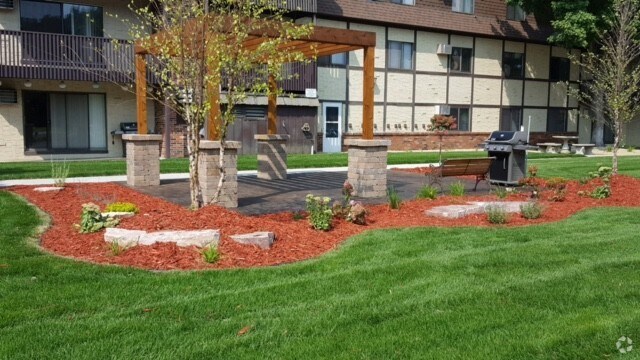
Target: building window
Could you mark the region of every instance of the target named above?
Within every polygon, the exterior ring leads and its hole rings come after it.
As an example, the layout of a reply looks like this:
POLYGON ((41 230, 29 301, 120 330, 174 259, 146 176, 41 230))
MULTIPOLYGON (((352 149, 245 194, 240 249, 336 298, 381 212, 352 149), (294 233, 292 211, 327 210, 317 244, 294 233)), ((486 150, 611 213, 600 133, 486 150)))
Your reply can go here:
POLYGON ((570 76, 570 62, 568 58, 552 57, 550 64, 550 70, 549 79, 552 81, 568 81, 570 76))
POLYGON ((103 11, 102 7, 52 2, 48 2, 28 0, 23 0, 20 4, 21 28, 24 31, 55 33, 85 36, 99 37, 103 37, 103 11))
POLYGON ((392 3, 406 5, 415 5, 415 0, 391 0, 392 3))
POLYGON ((449 69, 453 72, 471 73, 471 67, 473 52, 471 48, 465 48, 453 47, 452 52, 450 59, 449 69))
POLYGON ((457 127, 455 130, 460 131, 470 131, 470 107, 450 107, 450 116, 452 116, 456 119, 457 127))
POLYGON ((510 20, 519 21, 523 21, 526 19, 527 15, 523 8, 517 5, 508 5, 507 8, 507 19, 510 20))
POLYGON ((524 78, 524 54, 519 53, 505 52, 503 55, 503 77, 510 79, 520 79, 524 78))
POLYGON ((473 14, 474 10, 474 0, 452 0, 452 11, 457 12, 464 13, 473 14))
POLYGON ((52 93, 32 91, 24 91, 23 95, 24 107, 24 137, 26 150, 53 152, 81 153, 94 151, 107 152, 106 103, 105 94, 59 93, 52 93))
POLYGON ((500 125, 500 131, 520 131, 522 126, 522 108, 503 108, 502 113, 500 125))
POLYGON ((554 133, 567 132, 567 120, 568 114, 567 109, 559 108, 553 108, 548 110, 547 128, 547 132, 554 133))
POLYGON ((393 69, 413 70, 413 61, 414 45, 413 43, 394 41, 389 41, 388 46, 389 47, 388 51, 389 55, 388 64, 388 68, 393 69))
POLYGON ((347 54, 349 53, 338 53, 340 54, 335 54, 327 56, 323 56, 318 58, 317 63, 320 66, 337 66, 342 67, 346 66, 347 62, 347 54))

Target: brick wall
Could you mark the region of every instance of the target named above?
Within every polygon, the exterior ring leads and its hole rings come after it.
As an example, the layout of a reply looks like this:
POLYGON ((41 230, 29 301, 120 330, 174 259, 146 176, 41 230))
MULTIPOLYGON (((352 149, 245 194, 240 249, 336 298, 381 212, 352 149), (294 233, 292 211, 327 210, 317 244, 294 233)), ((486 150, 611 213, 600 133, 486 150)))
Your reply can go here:
POLYGON ((170 148, 169 156, 167 156, 165 137, 165 118, 164 114, 165 108, 162 104, 156 103, 155 109, 156 131, 158 134, 163 135, 163 140, 161 143, 161 157, 166 158, 179 158, 188 156, 187 141, 187 126, 185 123, 178 121, 178 116, 175 111, 168 109, 169 113, 169 119, 170 132, 169 136, 170 148))

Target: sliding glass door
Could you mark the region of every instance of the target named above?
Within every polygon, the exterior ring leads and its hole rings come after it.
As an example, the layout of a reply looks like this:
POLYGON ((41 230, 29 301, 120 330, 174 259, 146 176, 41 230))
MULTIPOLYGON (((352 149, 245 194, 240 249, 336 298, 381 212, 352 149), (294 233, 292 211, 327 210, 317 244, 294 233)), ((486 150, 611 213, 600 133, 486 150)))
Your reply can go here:
POLYGON ((102 152, 107 151, 106 114, 106 103, 104 94, 53 93, 37 92, 23 92, 25 109, 24 113, 25 135, 25 146, 27 151, 80 153, 87 152, 102 152))

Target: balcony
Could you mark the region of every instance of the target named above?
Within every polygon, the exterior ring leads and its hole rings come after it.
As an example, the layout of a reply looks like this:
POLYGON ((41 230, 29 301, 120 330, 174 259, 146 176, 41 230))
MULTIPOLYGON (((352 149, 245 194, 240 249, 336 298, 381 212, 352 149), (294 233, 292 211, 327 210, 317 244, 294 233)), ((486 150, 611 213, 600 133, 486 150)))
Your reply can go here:
POLYGON ((46 79, 51 80, 90 81, 106 81, 122 83, 129 82, 133 73, 133 47, 125 41, 105 38, 46 33, 20 31, 0 30, 0 78, 46 79))
MULTIPOLYGON (((0 78, 39 79, 62 81, 76 81, 128 83, 133 81, 134 72, 133 49, 132 45, 123 40, 116 40, 105 38, 34 32, 0 30, 0 78)), ((299 74, 289 79, 284 81, 279 84, 285 92, 303 93, 306 88, 316 88, 316 64, 292 63, 285 65, 284 71, 288 74, 299 74)), ((154 82, 153 77, 149 76, 149 81, 154 82)))

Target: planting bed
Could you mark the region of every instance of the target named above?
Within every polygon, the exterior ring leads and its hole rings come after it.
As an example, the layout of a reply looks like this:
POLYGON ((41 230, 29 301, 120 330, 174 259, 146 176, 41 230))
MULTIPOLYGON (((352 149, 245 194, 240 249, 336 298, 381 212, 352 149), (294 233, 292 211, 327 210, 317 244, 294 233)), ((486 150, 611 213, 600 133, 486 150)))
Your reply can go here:
MULTIPOLYGON (((219 207, 211 206, 194 212, 175 204, 147 195, 117 184, 75 184, 57 192, 35 192, 32 187, 15 187, 10 190, 20 195, 49 214, 51 218, 51 227, 41 237, 41 247, 55 254, 96 263, 115 264, 155 270, 229 268, 267 266, 294 262, 315 257, 334 249, 347 238, 363 231, 383 228, 425 226, 492 226, 483 214, 473 215, 460 219, 447 219, 427 217, 423 212, 435 206, 465 203, 469 201, 492 201, 497 199, 494 195, 455 197, 442 196, 436 200, 415 200, 404 202, 400 210, 391 210, 385 205, 370 206, 367 226, 355 225, 342 220, 334 220, 334 228, 326 233, 311 229, 306 219, 296 221, 290 212, 255 217, 247 216, 219 207), (79 223, 82 203, 93 202, 101 206, 114 201, 133 202, 139 207, 141 213, 131 218, 122 219, 119 228, 153 231, 172 230, 220 229, 222 235, 219 248, 220 260, 214 264, 205 263, 196 247, 182 248, 172 244, 159 244, 131 248, 117 255, 112 255, 108 244, 103 241, 104 230, 93 234, 79 234, 72 224, 79 223), (245 234, 255 231, 270 231, 275 233, 276 240, 272 248, 268 250, 236 243, 230 239, 230 235, 245 234)), ((586 208, 601 206, 640 206, 640 197, 632 195, 640 193, 640 180, 623 176, 612 178, 613 196, 603 201, 577 195, 578 191, 589 192, 601 183, 596 180, 584 185, 574 181, 568 183, 566 198, 561 202, 549 202, 552 192, 542 192, 541 201, 546 209, 541 218, 536 220, 527 220, 515 213, 506 226, 519 226, 560 220, 586 208)), ((510 194, 507 200, 521 201, 527 199, 529 193, 523 192, 519 194, 510 194)))

